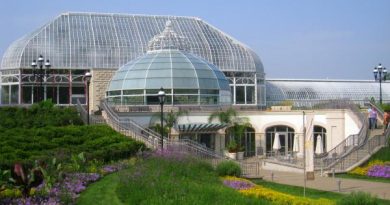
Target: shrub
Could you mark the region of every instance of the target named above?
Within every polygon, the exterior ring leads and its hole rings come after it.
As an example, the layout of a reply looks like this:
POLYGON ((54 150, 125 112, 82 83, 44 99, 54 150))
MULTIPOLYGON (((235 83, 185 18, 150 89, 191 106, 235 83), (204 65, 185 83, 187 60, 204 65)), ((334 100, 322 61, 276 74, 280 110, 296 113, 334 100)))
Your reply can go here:
POLYGON ((19 162, 32 165, 35 160, 42 160, 48 162, 54 157, 63 164, 71 162, 71 158, 72 154, 76 155, 84 152, 86 160, 90 160, 95 159, 107 162, 113 160, 123 159, 136 154, 138 150, 142 150, 146 149, 144 144, 133 140, 126 137, 121 134, 116 132, 106 125, 93 125, 89 126, 68 126, 64 127, 26 128, 0 129, 0 169, 10 169, 14 162, 19 162))
POLYGON ((337 205, 374 205, 379 204, 378 199, 372 196, 368 193, 362 192, 352 192, 352 193, 343 198, 337 202, 337 205))
POLYGON ((37 104, 33 104, 30 108, 6 107, 0 107, 0 119, 2 119, 0 122, 0 128, 33 128, 49 126, 55 126, 78 125, 83 125, 82 121, 79 116, 77 110, 73 107, 62 107, 56 106, 50 101, 44 101, 37 104))
POLYGON ((216 168, 216 171, 219 176, 235 176, 239 177, 241 174, 241 167, 236 163, 232 161, 225 161, 220 163, 219 163, 216 168))

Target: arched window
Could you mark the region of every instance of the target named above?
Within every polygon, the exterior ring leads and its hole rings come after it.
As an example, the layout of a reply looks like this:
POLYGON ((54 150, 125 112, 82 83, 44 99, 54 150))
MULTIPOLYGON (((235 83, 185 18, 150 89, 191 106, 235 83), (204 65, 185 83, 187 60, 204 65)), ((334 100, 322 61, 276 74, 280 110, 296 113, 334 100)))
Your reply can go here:
POLYGON ((324 127, 316 125, 315 127, 314 125, 313 132, 314 145, 313 148, 315 152, 316 147, 318 142, 317 141, 317 136, 321 136, 322 143, 324 152, 328 151, 327 150, 326 143, 326 129, 324 127))
POLYGON ((293 150, 294 138, 295 131, 293 128, 283 125, 278 125, 276 126, 270 127, 266 129, 266 154, 269 156, 273 155, 276 151, 277 150, 273 150, 273 146, 275 139, 275 134, 278 133, 279 135, 279 139, 281 147, 282 148, 278 150, 281 155, 292 154, 293 150))

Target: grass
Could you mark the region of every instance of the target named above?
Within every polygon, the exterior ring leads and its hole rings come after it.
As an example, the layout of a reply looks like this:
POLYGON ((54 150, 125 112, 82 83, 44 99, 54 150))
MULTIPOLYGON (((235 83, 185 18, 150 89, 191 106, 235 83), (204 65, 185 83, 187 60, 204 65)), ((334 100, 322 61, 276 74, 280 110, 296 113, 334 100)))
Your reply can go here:
MULTIPOLYGON (((255 183, 264 187, 272 189, 276 191, 297 196, 303 196, 303 187, 280 184, 259 179, 254 179, 256 180, 251 180, 255 183)), ((326 199, 337 200, 342 198, 346 196, 345 195, 337 193, 319 190, 314 189, 306 188, 306 197, 314 199, 324 198, 326 199)))
POLYGON ((370 158, 370 161, 377 160, 386 161, 390 161, 390 147, 385 147, 381 149, 370 158))
MULTIPOLYGON (((266 181, 259 179, 255 179, 257 180, 251 180, 255 183, 264 187, 272 189, 276 191, 297 196, 303 196, 303 187, 280 184, 272 182, 266 181)), ((321 198, 333 200, 337 202, 337 204, 347 197, 347 195, 339 193, 325 191, 307 188, 306 189, 306 197, 314 199, 318 199, 321 198)), ((390 204, 389 200, 378 199, 378 201, 377 201, 379 205, 385 205, 390 204)))
POLYGON ((116 173, 106 176, 98 182, 90 185, 86 191, 82 193, 80 197, 78 199, 77 204, 113 204, 111 205, 119 204, 123 204, 119 199, 116 194, 116 190, 119 182, 119 173, 116 173))
POLYGON ((157 157, 152 157, 140 162, 130 168, 108 176, 96 183, 90 186, 86 191, 82 193, 77 203, 81 205, 88 204, 110 204, 114 205, 129 204, 212 204, 270 204, 270 202, 263 200, 244 196, 231 188, 224 186, 220 179, 210 165, 193 159, 184 159, 174 160, 157 157))
POLYGON ((337 174, 336 176, 341 178, 354 179, 369 181, 376 182, 390 183, 390 179, 388 178, 384 178, 372 177, 360 175, 354 174, 337 174))

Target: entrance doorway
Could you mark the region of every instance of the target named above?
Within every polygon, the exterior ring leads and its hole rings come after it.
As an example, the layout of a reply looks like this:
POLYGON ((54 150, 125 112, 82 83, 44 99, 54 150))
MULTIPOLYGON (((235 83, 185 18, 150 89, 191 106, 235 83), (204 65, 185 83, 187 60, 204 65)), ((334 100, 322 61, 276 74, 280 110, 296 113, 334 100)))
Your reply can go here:
POLYGON ((256 153, 255 146, 256 148, 255 141, 255 130, 251 127, 246 127, 242 135, 243 136, 234 136, 233 128, 231 128, 227 129, 226 133, 225 142, 225 146, 228 146, 231 141, 233 140, 237 141, 236 142, 239 146, 240 147, 244 149, 244 156, 246 157, 250 157, 255 155, 256 153))
POLYGON ((294 140, 294 129, 291 128, 287 126, 275 126, 266 129, 266 155, 269 156, 274 156, 277 151, 279 152, 277 153, 284 156, 288 156, 288 155, 292 156, 294 140), (279 136, 280 147, 282 147, 278 150, 274 150, 273 146, 275 142, 275 137, 277 133, 279 136))

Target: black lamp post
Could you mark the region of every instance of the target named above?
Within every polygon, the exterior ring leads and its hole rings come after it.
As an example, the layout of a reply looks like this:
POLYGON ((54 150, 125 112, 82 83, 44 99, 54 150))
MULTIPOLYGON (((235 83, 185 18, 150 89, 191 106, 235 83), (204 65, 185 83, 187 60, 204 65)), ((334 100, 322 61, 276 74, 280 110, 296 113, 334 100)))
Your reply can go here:
POLYGON ((87 86, 86 93, 87 101, 86 99, 87 109, 87 123, 88 125, 90 124, 89 107, 89 89, 90 81, 92 77, 91 73, 90 72, 86 72, 83 78, 84 84, 85 82, 87 86))
POLYGON ((380 89, 380 104, 382 104, 382 88, 381 83, 382 85, 382 80, 385 81, 386 81, 386 78, 387 72, 386 68, 381 65, 381 63, 379 63, 379 65, 375 67, 373 71, 374 75, 376 81, 379 81, 380 89))
POLYGON ((43 85, 44 77, 49 75, 49 70, 51 66, 50 62, 47 58, 45 63, 44 58, 42 55, 39 55, 38 60, 36 60, 34 59, 31 64, 31 66, 33 69, 34 80, 35 79, 37 75, 38 76, 40 84, 39 83, 38 96, 38 101, 42 101, 44 98, 43 93, 43 89, 42 91, 43 85), (43 69, 43 66, 45 66, 46 70, 43 69), (39 67, 39 69, 36 68, 39 67))
POLYGON ((166 94, 165 93, 162 87, 161 88, 159 92, 158 91, 158 96, 161 107, 161 151, 163 151, 163 135, 164 131, 163 126, 163 107, 165 99, 166 94))

